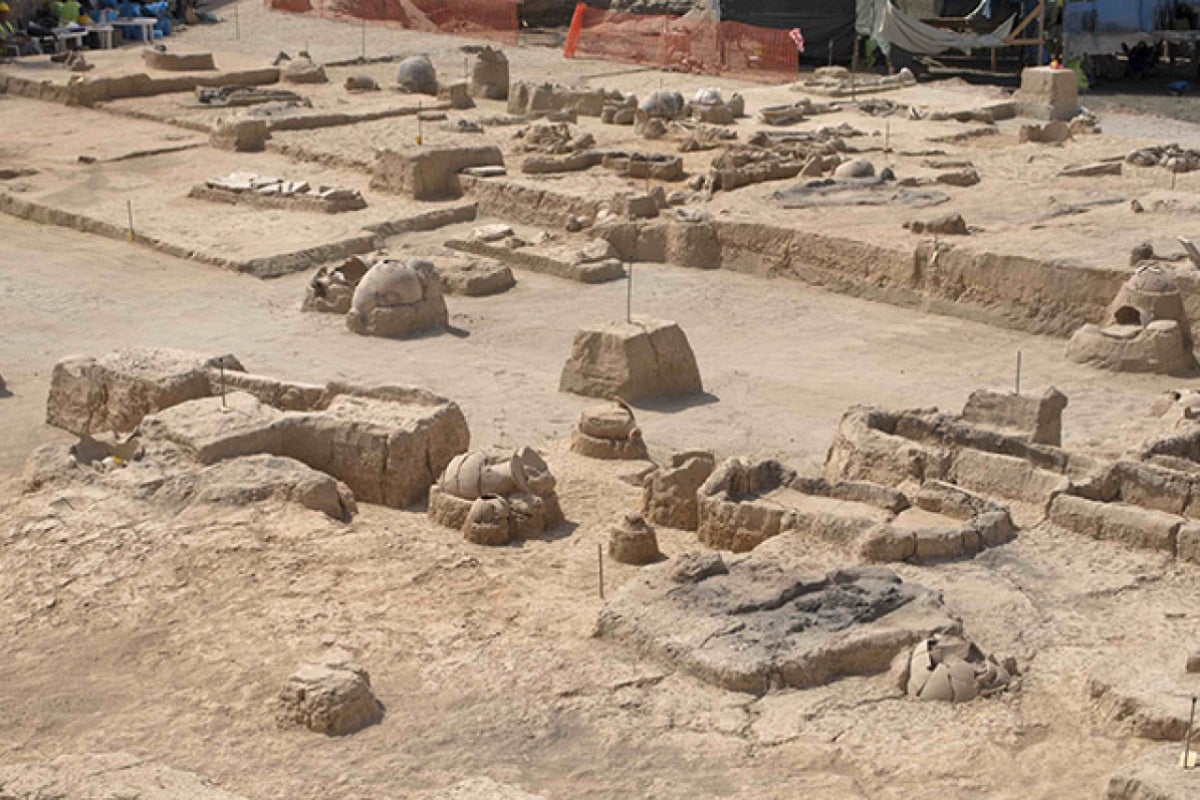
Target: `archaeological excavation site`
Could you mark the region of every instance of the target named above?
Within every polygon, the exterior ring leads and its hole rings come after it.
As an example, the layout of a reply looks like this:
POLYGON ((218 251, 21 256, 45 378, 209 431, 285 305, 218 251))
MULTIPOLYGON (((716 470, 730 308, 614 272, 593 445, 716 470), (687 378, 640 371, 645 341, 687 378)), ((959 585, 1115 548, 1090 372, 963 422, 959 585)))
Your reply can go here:
POLYGON ((993 4, 875 0, 851 2, 448 0, 57 4, 58 25, 42 29, 35 3, 0 5, 0 518, 0 800, 752 800, 796 798, 867 800, 1198 800, 1200 789, 1200 364, 1193 320, 1200 315, 1200 129, 1191 89, 1160 85, 1195 68, 1200 9, 1147 23, 1135 49, 1113 46, 1100 0, 993 4), (821 12, 849 15, 840 34, 823 29, 821 12), (1080 33, 1080 5, 1102 20, 1080 33))

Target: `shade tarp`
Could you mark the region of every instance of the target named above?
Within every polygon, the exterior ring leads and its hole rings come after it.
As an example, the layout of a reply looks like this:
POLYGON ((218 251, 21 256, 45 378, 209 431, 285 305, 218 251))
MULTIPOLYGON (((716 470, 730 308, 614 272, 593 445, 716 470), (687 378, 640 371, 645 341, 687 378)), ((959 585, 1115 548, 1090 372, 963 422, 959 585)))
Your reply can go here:
POLYGON ((961 33, 933 27, 901 11, 892 2, 885 2, 877 31, 872 32, 875 36, 908 52, 929 55, 937 55, 954 49, 969 55, 974 49, 1003 47, 1015 24, 1015 16, 1011 17, 988 34, 961 33))
POLYGON ((855 34, 856 0, 756 0, 720 0, 721 19, 761 27, 789 30, 800 27, 805 41, 806 49, 802 60, 824 64, 830 56, 837 61, 849 61, 852 54, 855 34))

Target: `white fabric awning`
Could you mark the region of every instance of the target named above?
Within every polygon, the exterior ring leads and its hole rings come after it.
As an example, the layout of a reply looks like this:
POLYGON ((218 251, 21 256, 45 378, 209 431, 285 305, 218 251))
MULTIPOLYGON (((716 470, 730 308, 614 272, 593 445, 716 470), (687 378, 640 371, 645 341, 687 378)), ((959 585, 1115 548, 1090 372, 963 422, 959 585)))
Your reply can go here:
POLYGON ((877 36, 911 53, 935 55, 951 50, 958 50, 968 55, 975 49, 1003 47, 1013 28, 1016 17, 1011 17, 988 34, 965 34, 933 27, 901 11, 890 1, 885 4, 877 36))

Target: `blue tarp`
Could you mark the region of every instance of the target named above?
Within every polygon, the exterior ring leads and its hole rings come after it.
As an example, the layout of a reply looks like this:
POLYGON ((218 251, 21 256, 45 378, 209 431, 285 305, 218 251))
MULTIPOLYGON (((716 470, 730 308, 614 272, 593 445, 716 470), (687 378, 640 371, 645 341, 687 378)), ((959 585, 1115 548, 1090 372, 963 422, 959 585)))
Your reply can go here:
POLYGON ((1121 35, 1153 32, 1159 27, 1159 20, 1164 11, 1174 6, 1172 0, 1078 0, 1066 3, 1064 10, 1064 30, 1066 34, 1079 33, 1101 35, 1121 35))

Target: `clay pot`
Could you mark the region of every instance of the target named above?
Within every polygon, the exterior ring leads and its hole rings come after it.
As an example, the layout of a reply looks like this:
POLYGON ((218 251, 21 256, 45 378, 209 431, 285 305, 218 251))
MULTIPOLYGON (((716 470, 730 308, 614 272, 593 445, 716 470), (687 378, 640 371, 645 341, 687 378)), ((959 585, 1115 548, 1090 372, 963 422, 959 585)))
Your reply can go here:
POLYGON ((472 505, 463 528, 464 539, 477 544, 492 546, 504 545, 509 542, 509 504, 503 497, 487 495, 476 499, 472 505))
POLYGON ((627 440, 636 428, 634 416, 631 409, 625 404, 619 401, 614 405, 608 405, 588 409, 581 413, 578 425, 579 431, 595 438, 613 440, 627 440))

